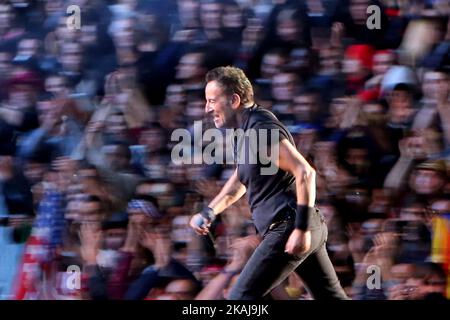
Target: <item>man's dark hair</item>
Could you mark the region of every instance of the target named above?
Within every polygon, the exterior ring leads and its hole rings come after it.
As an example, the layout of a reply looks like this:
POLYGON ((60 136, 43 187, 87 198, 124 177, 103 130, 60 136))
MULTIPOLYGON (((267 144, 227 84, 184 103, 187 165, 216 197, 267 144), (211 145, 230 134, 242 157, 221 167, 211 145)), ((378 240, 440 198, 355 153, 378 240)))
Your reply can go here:
POLYGON ((446 278, 446 274, 442 266, 436 263, 430 262, 421 262, 416 264, 416 268, 415 277, 420 278, 418 279, 423 279, 427 282, 430 278, 434 276, 440 279, 441 279, 444 283, 446 278))
POLYGON ((412 86, 406 83, 399 83, 394 86, 393 91, 401 91, 405 92, 409 94, 412 94, 414 89, 413 88, 412 86))
POLYGON ((428 70, 431 71, 441 73, 445 75, 447 79, 450 78, 450 65, 444 65, 428 70))
POLYGON ((211 70, 207 73, 206 78, 206 82, 217 81, 224 91, 225 94, 231 96, 232 94, 236 94, 240 97, 242 105, 247 105, 254 102, 254 98, 253 89, 250 81, 241 69, 230 66, 225 67, 218 67, 211 70))
POLYGON ((102 205, 102 201, 97 195, 87 194, 81 198, 82 202, 96 202, 102 205))

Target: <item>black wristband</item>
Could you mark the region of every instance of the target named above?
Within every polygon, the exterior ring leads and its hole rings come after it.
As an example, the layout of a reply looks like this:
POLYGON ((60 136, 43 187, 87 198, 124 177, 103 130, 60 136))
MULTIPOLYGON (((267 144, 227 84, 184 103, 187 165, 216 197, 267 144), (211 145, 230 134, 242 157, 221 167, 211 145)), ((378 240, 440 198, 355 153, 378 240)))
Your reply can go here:
POLYGON ((314 209, 306 205, 297 205, 296 215, 295 222, 295 228, 305 231, 308 229, 310 218, 314 209))
POLYGON ((214 211, 212 208, 209 207, 205 207, 201 212, 202 217, 210 221, 214 221, 215 218, 214 211))

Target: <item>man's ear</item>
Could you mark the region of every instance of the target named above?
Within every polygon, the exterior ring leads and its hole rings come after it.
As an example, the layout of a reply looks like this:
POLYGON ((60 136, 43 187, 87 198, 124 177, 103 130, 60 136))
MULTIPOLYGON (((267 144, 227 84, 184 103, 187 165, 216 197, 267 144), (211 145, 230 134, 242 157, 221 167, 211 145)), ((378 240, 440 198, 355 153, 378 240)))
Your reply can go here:
POLYGON ((241 102, 240 96, 237 94, 233 94, 231 98, 231 103, 232 109, 236 109, 240 106, 241 102))

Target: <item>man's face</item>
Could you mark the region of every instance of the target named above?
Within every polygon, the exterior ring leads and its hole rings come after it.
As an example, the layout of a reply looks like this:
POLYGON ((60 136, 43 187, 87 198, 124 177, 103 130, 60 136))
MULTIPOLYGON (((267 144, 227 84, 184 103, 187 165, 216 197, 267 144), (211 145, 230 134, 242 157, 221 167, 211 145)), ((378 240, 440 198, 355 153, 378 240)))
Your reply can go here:
POLYGON ((114 229, 109 229, 105 231, 104 241, 103 246, 104 249, 117 250, 118 250, 124 245, 126 238, 127 233, 127 229, 125 228, 112 228, 114 229))
POLYGON ((33 39, 24 39, 20 43, 19 42, 17 55, 24 56, 37 56, 39 48, 39 43, 37 40, 33 39))
POLYGON ((295 94, 296 87, 297 81, 295 74, 291 73, 280 73, 282 74, 277 74, 273 77, 272 82, 272 95, 276 101, 290 102, 293 98, 295 94))
POLYGON ((400 108, 398 109, 409 108, 411 105, 411 98, 407 91, 393 90, 390 96, 390 106, 393 108, 400 108))
POLYGON ((426 281, 425 285, 423 288, 424 294, 437 293, 441 293, 444 297, 446 293, 446 281, 445 277, 442 277, 437 274, 431 274, 426 281))
POLYGON ((10 90, 9 95, 9 101, 12 106, 18 109, 25 109, 33 106, 35 101, 36 93, 32 85, 25 84, 14 85, 10 90))
POLYGON ((347 99, 345 98, 334 98, 330 106, 330 112, 333 117, 340 117, 343 115, 346 110, 348 103, 347 99))
POLYGON ((198 12, 200 5, 198 1, 190 0, 178 0, 177 2, 179 14, 183 15, 187 17, 196 17, 198 16, 198 12))
POLYGON ((183 106, 186 100, 186 95, 182 85, 172 84, 167 87, 166 92, 165 104, 168 106, 183 106))
POLYGON ((78 207, 79 211, 79 215, 82 221, 99 223, 101 222, 103 217, 102 213, 100 209, 100 205, 98 202, 92 201, 90 202, 81 202, 78 207))
POLYGON ((180 61, 177 67, 176 79, 185 81, 189 80, 193 80, 200 75, 199 69, 201 69, 201 62, 203 57, 201 53, 188 53, 183 56, 180 61))
POLYGON ((66 43, 62 50, 62 53, 61 62, 65 70, 76 72, 77 72, 81 71, 82 67, 82 46, 76 43, 66 43))
POLYGON ((339 66, 339 59, 340 55, 338 51, 336 49, 332 48, 325 48, 320 51, 320 62, 321 68, 325 70, 330 69, 334 70, 338 68, 339 66))
POLYGON ((450 88, 450 82, 447 76, 441 72, 429 71, 425 73, 422 87, 425 97, 429 99, 438 100, 439 95, 443 95, 448 96, 450 88))
POLYGON ((356 76, 362 72, 363 71, 363 67, 360 61, 356 59, 350 57, 346 57, 343 62, 342 67, 342 72, 348 76, 356 76))
POLYGON ((310 67, 309 62, 309 53, 307 49, 303 48, 295 48, 290 54, 290 64, 294 69, 298 71, 302 71, 306 70, 310 67))
POLYGON ((424 136, 425 135, 417 135, 406 138, 407 144, 409 151, 414 158, 415 159, 426 159, 428 155, 427 148, 431 145, 427 145, 427 142, 424 136))
POLYGON ((286 61, 286 59, 281 56, 282 55, 271 53, 264 55, 263 60, 261 66, 261 76, 266 79, 271 79, 274 75, 278 73, 280 68, 286 61))
POLYGON ((300 24, 296 20, 290 19, 286 19, 288 20, 283 20, 278 23, 276 29, 277 35, 283 40, 288 42, 292 41, 296 41, 299 37, 300 32, 301 32, 300 28, 300 24))
POLYGON ((159 129, 155 128, 156 129, 150 129, 143 131, 141 136, 140 143, 143 145, 147 146, 149 151, 156 151, 160 150, 165 147, 164 146, 165 144, 163 132, 159 129))
POLYGON ((293 107, 296 119, 300 121, 313 121, 315 114, 316 110, 316 106, 315 101, 313 96, 307 95, 302 95, 294 98, 294 107, 293 107))
POLYGON ((135 44, 135 35, 134 24, 133 20, 129 19, 124 19, 122 20, 117 22, 117 30, 115 34, 114 35, 114 40, 117 46, 123 47, 126 48, 130 48, 134 46, 135 44))
POLYGON ((370 162, 367 150, 366 149, 358 148, 350 148, 347 153, 346 157, 346 161, 350 164, 355 171, 357 173, 363 174, 368 168, 370 166, 370 162))
POLYGON ((411 205, 403 207, 400 212, 400 214, 399 218, 406 221, 413 221, 422 220, 425 211, 423 207, 419 205, 415 204, 411 204, 411 205))
POLYGON ((224 94, 223 90, 216 81, 212 81, 207 84, 205 91, 206 104, 205 107, 205 113, 211 115, 215 124, 216 128, 228 127, 232 126, 235 119, 234 114, 231 103, 231 99, 224 94))
POLYGON ((199 99, 197 100, 193 100, 188 102, 186 109, 186 116, 187 116, 189 120, 201 120, 203 117, 204 107, 203 103, 203 99, 199 99))
POLYGON ((414 271, 414 267, 412 264, 408 264, 404 263, 405 264, 399 264, 392 266, 391 270, 392 278, 398 283, 405 283, 407 279, 411 277, 413 275, 414 271))
POLYGON ((58 96, 63 93, 66 88, 65 84, 65 80, 64 77, 56 76, 51 76, 46 79, 45 84, 45 90, 50 93, 55 94, 53 95, 58 96))
POLYGON ((36 162, 30 162, 25 165, 24 170, 24 174, 30 183, 34 185, 35 184, 41 181, 44 175, 44 173, 46 169, 44 164, 36 162))
POLYGON ((66 42, 76 42, 81 32, 78 29, 74 28, 67 28, 66 17, 62 17, 59 21, 58 23, 58 27, 56 31, 56 36, 57 34, 58 39, 62 40, 66 42))
POLYGON ((417 170, 413 178, 413 188, 417 194, 430 195, 434 194, 440 190, 444 186, 445 180, 443 176, 439 172, 432 170, 417 170))
POLYGON ((228 5, 224 7, 223 22, 223 26, 227 28, 238 28, 242 27, 243 23, 242 22, 243 18, 242 13, 238 5, 228 5))
POLYGON ((201 6, 201 16, 202 24, 205 29, 220 29, 222 25, 222 17, 221 19, 222 11, 222 5, 219 3, 206 3, 201 6))
MULTIPOLYGON (((142 208, 133 206, 130 206, 131 202, 130 201, 127 211, 129 218, 130 223, 134 224, 135 225, 139 225, 144 228, 150 228, 155 221, 147 214, 146 214, 142 208)), ((146 203, 148 202, 144 201, 142 202, 146 203)))
POLYGON ((394 58, 392 54, 386 53, 379 53, 381 54, 376 54, 373 59, 374 64, 373 67, 374 74, 379 75, 385 74, 394 61, 394 58))
POLYGON ((66 207, 65 214, 65 219, 68 220, 72 220, 78 222, 81 220, 80 212, 79 208, 80 204, 80 201, 77 199, 73 199, 69 201, 66 207))
POLYGON ((168 171, 167 173, 170 181, 174 183, 187 183, 186 181, 186 177, 185 170, 184 166, 179 164, 174 164, 172 163, 168 165, 168 171))
POLYGON ((367 8, 369 5, 369 1, 367 0, 352 0, 350 6, 350 13, 355 23, 360 25, 365 23, 367 15, 366 12, 367 8))
POLYGON ((94 24, 90 25, 82 25, 81 28, 81 35, 80 42, 85 46, 92 46, 96 44, 98 40, 97 33, 97 26, 94 24))
POLYGON ((51 101, 41 101, 37 103, 38 118, 41 125, 42 124, 51 119, 57 118, 58 116, 58 111, 56 105, 51 101))
POLYGON ((159 296, 157 300, 192 300, 195 296, 195 284, 192 280, 184 279, 177 279, 172 281, 166 286, 165 290, 165 294, 159 296))

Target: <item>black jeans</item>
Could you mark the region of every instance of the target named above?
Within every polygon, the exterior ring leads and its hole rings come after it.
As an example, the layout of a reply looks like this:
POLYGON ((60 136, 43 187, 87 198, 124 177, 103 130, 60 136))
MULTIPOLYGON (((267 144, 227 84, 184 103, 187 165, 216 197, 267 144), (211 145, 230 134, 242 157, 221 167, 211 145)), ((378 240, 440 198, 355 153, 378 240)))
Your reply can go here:
POLYGON ((333 266, 326 250, 326 243, 328 232, 323 216, 317 208, 314 215, 310 220, 311 242, 311 248, 306 252, 298 256, 285 253, 285 245, 294 227, 293 219, 278 223, 265 234, 262 241, 250 258, 232 289, 229 296, 229 300, 253 300, 260 299, 281 283, 293 270, 299 275, 310 293, 316 300, 348 299, 340 284, 333 266))

